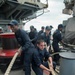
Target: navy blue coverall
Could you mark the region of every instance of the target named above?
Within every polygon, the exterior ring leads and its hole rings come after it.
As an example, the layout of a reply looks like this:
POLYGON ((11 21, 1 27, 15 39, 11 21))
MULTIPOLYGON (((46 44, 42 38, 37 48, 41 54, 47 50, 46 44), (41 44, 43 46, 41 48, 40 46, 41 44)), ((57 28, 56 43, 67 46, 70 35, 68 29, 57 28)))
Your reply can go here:
MULTIPOLYGON (((56 30, 53 35, 53 41, 52 45, 53 45, 54 52, 60 52, 60 49, 58 44, 62 39, 61 35, 60 30, 56 30)), ((58 62, 59 58, 59 55, 58 54, 54 56, 54 61, 58 62)))
POLYGON ((45 32, 42 30, 41 29, 38 33, 38 35, 40 35, 45 32))
POLYGON ((34 31, 29 32, 29 36, 33 44, 35 45, 38 33, 34 30, 34 31))
MULTIPOLYGON (((40 66, 42 63, 45 67, 49 68, 48 63, 47 61, 44 62, 45 57, 47 60, 50 56, 49 51, 48 53, 46 49, 42 50, 41 50, 37 47, 38 48, 34 51, 33 56, 33 57, 32 61, 33 59, 32 64, 32 68, 36 74, 37 75, 43 75, 43 69, 40 68, 40 66)), ((55 64, 54 65, 55 67, 55 64)))
POLYGON ((39 36, 38 34, 37 40, 41 39, 45 41, 47 44, 48 47, 50 44, 50 35, 46 36, 46 33, 45 32, 43 33, 39 36))
MULTIPOLYGON (((31 65, 32 56, 34 48, 34 46, 31 42, 26 32, 26 31, 19 29, 15 32, 15 35, 18 42, 22 47, 22 55, 21 53, 22 57, 23 58, 24 58, 24 63, 25 75, 31 75, 31 68, 30 63, 31 65)), ((23 61, 23 60, 21 61, 22 63, 23 61)))

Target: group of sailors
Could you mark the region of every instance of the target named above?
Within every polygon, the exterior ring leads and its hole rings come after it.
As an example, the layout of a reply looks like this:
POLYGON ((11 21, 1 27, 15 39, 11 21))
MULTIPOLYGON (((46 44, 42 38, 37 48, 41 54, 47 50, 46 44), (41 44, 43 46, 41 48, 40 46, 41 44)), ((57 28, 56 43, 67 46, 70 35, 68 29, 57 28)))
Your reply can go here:
MULTIPOLYGON (((36 44, 36 38, 38 40, 39 39, 43 39, 44 40, 46 44, 46 48, 49 53, 51 52, 51 41, 50 40, 54 41, 53 42, 52 45, 54 52, 60 52, 60 49, 58 44, 60 41, 63 45, 64 43, 62 39, 61 33, 63 28, 63 26, 64 25, 60 24, 58 25, 58 29, 55 30, 53 34, 53 40, 51 37, 51 31, 53 27, 51 25, 49 26, 45 26, 47 27, 42 26, 40 31, 37 33, 35 30, 34 31, 30 31, 29 36, 33 43, 34 44, 36 44), (30 33, 32 33, 31 35, 30 37, 30 33), (45 33, 44 31, 45 28, 45 33), (34 34, 34 32, 35 32, 35 33, 34 34), (32 35, 33 34, 35 35, 32 35), (31 38, 32 37, 34 38, 31 38), (33 39, 33 40, 32 41, 32 39, 33 39)), ((59 56, 57 53, 55 56, 54 54, 54 60, 58 65, 59 63, 59 61, 58 61, 60 57, 59 56)), ((34 26, 31 26, 30 29, 31 29, 31 27, 33 28, 34 30, 34 27, 34 26)))
POLYGON ((54 27, 50 26, 45 26, 47 27, 42 26, 40 31, 38 33, 37 30, 35 30, 34 26, 30 26, 30 30, 29 34, 28 34, 33 44, 36 45, 36 41, 39 39, 42 39, 46 42, 47 46, 50 46, 51 33, 51 29, 54 27), (45 29, 45 33, 44 31, 45 29))
MULTIPOLYGON (((32 68, 36 75, 43 75, 43 70, 45 70, 49 72, 50 72, 49 66, 53 67, 55 69, 57 61, 59 60, 59 56, 58 55, 54 57, 55 59, 54 61, 56 62, 53 62, 52 58, 49 52, 49 49, 51 45, 50 42, 51 33, 51 29, 54 27, 51 26, 41 27, 41 29, 38 33, 37 30, 33 27, 35 26, 30 26, 30 31, 27 35, 27 32, 24 30, 19 28, 18 21, 14 20, 13 20, 7 25, 9 25, 11 29, 15 34, 15 36, 17 40, 21 47, 21 50, 17 52, 21 54, 21 64, 24 64, 25 75, 31 75, 31 65, 32 63, 32 68), (49 65, 47 61, 49 61, 50 65, 49 65), (45 33, 44 31, 45 28, 45 33)), ((52 43, 54 51, 55 52, 59 51, 59 47, 58 44, 60 40, 62 43, 62 39, 60 31, 62 31, 63 26, 61 23, 59 26, 58 24, 58 29, 54 32, 53 37, 53 45, 52 43)), ((51 73, 49 74, 51 75, 51 73)))

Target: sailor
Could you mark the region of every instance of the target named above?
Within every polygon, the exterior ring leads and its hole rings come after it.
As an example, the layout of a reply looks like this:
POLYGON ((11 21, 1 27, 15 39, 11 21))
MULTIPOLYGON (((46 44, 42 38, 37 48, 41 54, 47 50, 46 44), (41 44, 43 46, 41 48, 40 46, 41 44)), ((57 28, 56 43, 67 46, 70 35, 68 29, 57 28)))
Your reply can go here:
MULTIPOLYGON (((19 53, 23 53, 21 54, 22 57, 24 58, 24 69, 25 69, 25 75, 31 75, 31 66, 30 65, 31 64, 32 54, 33 54, 34 45, 31 42, 26 32, 27 32, 19 28, 19 25, 18 22, 16 20, 13 20, 8 24, 10 26, 11 29, 15 33, 15 36, 18 42, 22 46, 22 49, 20 51, 18 51, 19 53), (23 54, 23 55, 22 54, 23 54), (24 56, 24 57, 23 56, 24 56)), ((21 62, 22 62, 22 61, 21 62)))
MULTIPOLYGON (((60 49, 58 44, 59 42, 63 43, 62 37, 61 34, 63 27, 62 23, 61 25, 60 23, 58 26, 58 29, 54 32, 53 37, 53 41, 52 45, 54 50, 54 52, 60 52, 60 49)), ((58 64, 59 59, 59 55, 57 54, 55 55, 54 56, 54 61, 58 64)))
POLYGON ((52 32, 51 32, 53 28, 52 24, 51 26, 50 24, 50 34, 49 32, 50 38, 50 42, 49 53, 52 53, 51 44, 52 46, 52 37, 51 39, 52 35, 52 32))
POLYGON ((49 33, 51 37, 51 31, 53 28, 52 24, 51 26, 50 24, 50 33, 49 33))
POLYGON ((29 27, 31 28, 30 29, 29 36, 33 44, 35 45, 36 41, 37 35, 38 34, 33 25, 29 27))
MULTIPOLYGON (((49 66, 47 61, 44 61, 45 57, 49 62, 50 64, 53 68, 53 63, 52 58, 49 53, 49 51, 48 53, 45 47, 45 43, 44 40, 37 40, 37 46, 35 52, 34 51, 33 55, 32 68, 36 74, 37 75, 43 75, 43 70, 45 70, 49 72, 50 72, 49 66)), ((57 64, 54 64, 54 70, 56 65, 57 64)), ((50 75, 51 75, 51 74, 50 73, 50 75)))
POLYGON ((46 31, 39 36, 38 34, 37 41, 39 39, 43 39, 45 41, 47 45, 47 49, 49 52, 50 42, 50 34, 49 36, 50 31, 50 27, 48 26, 46 26, 45 30, 46 31))
POLYGON ((44 26, 42 26, 40 32, 39 30, 38 35, 42 35, 40 34, 44 33, 44 28, 45 30, 44 26))
POLYGON ((51 24, 50 27, 51 31, 53 28, 53 26, 51 24))

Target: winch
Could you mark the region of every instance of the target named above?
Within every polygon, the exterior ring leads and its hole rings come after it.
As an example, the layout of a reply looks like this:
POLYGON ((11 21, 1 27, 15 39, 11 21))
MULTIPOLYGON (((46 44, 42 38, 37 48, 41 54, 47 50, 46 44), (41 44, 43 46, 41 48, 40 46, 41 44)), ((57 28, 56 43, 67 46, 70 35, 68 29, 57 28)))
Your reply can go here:
MULTIPOLYGON (((0 50, 0 68, 2 72, 6 72, 5 71, 10 62, 12 58, 16 52, 18 50, 19 46, 15 37, 14 33, 3 33, 1 35, 0 33, 1 45, 2 48, 0 50)), ((12 69, 16 69, 20 67, 20 60, 18 55, 18 58, 16 60, 12 69)))

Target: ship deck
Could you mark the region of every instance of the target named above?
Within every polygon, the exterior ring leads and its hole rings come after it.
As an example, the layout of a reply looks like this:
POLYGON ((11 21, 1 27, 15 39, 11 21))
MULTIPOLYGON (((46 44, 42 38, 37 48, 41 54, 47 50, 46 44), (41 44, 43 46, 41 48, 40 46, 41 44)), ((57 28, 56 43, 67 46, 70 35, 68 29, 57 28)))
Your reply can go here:
MULTIPOLYGON (((11 71, 9 75, 25 75, 23 70, 13 70, 15 71, 11 71)), ((31 75, 35 75, 36 74, 32 71, 31 70, 31 75)), ((0 71, 0 75, 4 75, 5 74, 0 71)), ((50 75, 48 73, 44 72, 44 75, 50 75)))
MULTIPOLYGON (((25 75, 23 70, 21 69, 22 70, 17 70, 11 71, 9 75, 25 75)), ((43 71, 44 75, 49 75, 49 73, 45 71, 44 72, 43 71)), ((32 71, 34 70, 31 70, 31 75, 35 75, 36 74, 32 71)), ((5 74, 0 71, 0 75, 4 75, 5 74)), ((57 73, 56 75, 58 75, 57 73)))

